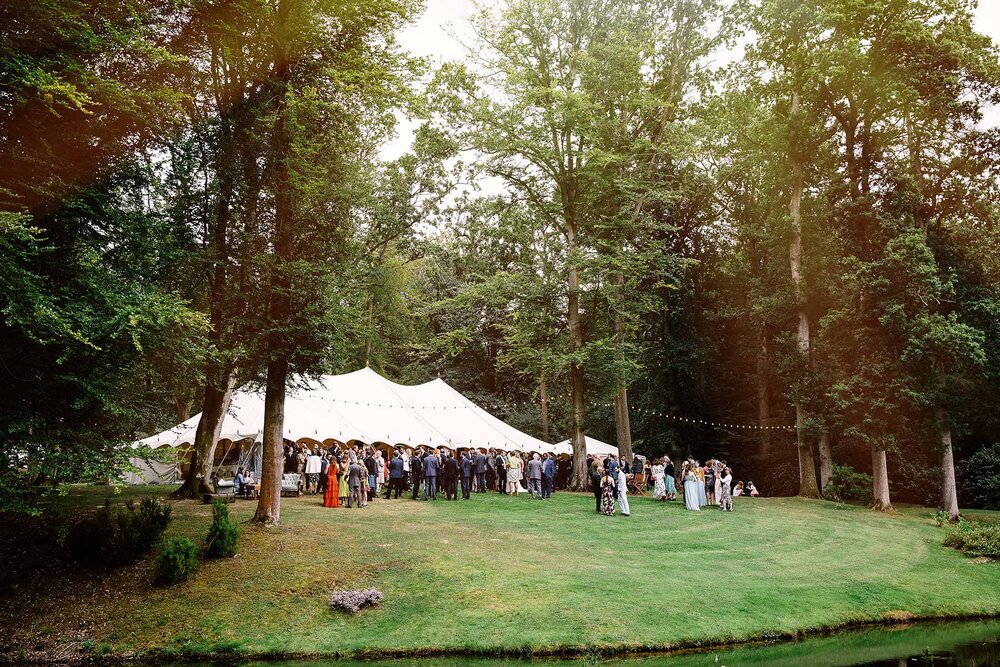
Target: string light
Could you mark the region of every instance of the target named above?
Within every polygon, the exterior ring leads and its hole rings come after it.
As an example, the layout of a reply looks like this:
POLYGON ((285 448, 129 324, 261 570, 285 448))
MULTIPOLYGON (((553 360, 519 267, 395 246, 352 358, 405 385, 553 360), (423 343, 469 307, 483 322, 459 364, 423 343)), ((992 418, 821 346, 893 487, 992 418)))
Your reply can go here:
MULTIPOLYGON (((686 417, 672 414, 667 412, 635 407, 631 407, 630 412, 686 423, 703 425, 718 428, 728 428, 748 430, 795 431, 795 426, 785 425, 735 424, 686 417)), ((387 404, 375 403, 378 408, 405 409, 438 410, 481 408, 477 405, 427 405, 387 404)), ((533 401, 516 401, 500 404, 485 404, 486 409, 499 411, 514 408, 521 408, 538 405, 533 401)), ((589 407, 613 407, 614 402, 605 402, 589 401, 585 404, 589 407)), ((347 404, 372 406, 372 403, 339 399, 331 399, 332 401, 347 404)), ((553 399, 568 399, 569 395, 556 395, 547 397, 547 403, 553 399)))

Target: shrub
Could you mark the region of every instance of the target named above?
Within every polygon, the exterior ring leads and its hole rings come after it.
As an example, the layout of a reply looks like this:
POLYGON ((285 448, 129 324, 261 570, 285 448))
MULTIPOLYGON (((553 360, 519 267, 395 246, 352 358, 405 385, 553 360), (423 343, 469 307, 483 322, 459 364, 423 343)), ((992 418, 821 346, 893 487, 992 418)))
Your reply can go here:
POLYGON ((871 497, 873 480, 871 476, 857 471, 846 465, 834 464, 831 477, 824 490, 824 495, 827 499, 839 502, 865 502, 871 497))
POLYGON ((931 457, 920 451, 913 451, 904 456, 890 457, 889 481, 891 497, 894 502, 907 502, 932 507, 940 505, 941 479, 940 461, 938 457, 931 457))
POLYGON ((69 555, 73 560, 87 562, 96 562, 101 561, 105 552, 113 550, 113 544, 115 540, 115 523, 112 518, 110 507, 106 506, 92 512, 74 515, 69 523, 65 539, 69 555))
POLYGON ((962 519, 957 526, 949 528, 944 541, 944 545, 961 550, 967 557, 979 557, 1000 558, 1000 525, 984 523, 971 523, 962 519))
POLYGON ((374 606, 379 604, 383 600, 383 595, 379 590, 372 588, 359 591, 335 591, 332 595, 329 602, 331 609, 345 611, 349 613, 356 613, 366 606, 374 606))
POLYGON ((983 448, 978 451, 966 460, 961 469, 962 486, 974 504, 990 509, 1000 509, 1000 442, 983 448))
POLYGON ((152 551, 171 521, 171 506, 153 498, 147 498, 137 505, 133 502, 113 508, 108 502, 99 510, 75 516, 71 521, 66 536, 66 540, 70 556, 79 561, 99 562, 112 565, 122 565, 132 563, 152 551))
POLYGON ((938 527, 941 527, 952 524, 951 523, 950 513, 940 509, 935 512, 929 515, 938 527))
POLYGON ((157 559, 156 568, 156 578, 158 582, 166 584, 175 584, 188 579, 193 575, 197 568, 197 554, 195 545, 190 539, 183 537, 174 537, 165 544, 157 559))
POLYGON ((234 556, 237 552, 236 543, 241 533, 241 529, 231 517, 228 506, 216 498, 213 502, 213 521, 209 529, 207 537, 209 556, 216 557, 234 556))

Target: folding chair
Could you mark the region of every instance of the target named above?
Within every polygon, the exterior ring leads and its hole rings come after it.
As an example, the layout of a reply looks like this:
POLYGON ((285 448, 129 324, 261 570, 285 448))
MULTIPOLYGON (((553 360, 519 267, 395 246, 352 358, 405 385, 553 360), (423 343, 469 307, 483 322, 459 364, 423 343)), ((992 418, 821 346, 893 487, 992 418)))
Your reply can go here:
POLYGON ((636 496, 640 496, 645 495, 646 476, 645 473, 636 473, 628 485, 631 493, 636 496))

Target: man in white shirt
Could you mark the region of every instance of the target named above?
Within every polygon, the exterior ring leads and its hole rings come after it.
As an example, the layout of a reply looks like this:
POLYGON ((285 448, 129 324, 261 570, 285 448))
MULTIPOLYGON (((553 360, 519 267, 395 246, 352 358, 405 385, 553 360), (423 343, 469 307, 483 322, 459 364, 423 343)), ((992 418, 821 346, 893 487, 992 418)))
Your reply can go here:
POLYGON ((620 471, 616 482, 617 486, 618 505, 622 516, 630 516, 630 510, 627 495, 627 476, 624 472, 620 471))
POLYGON ((322 466, 322 460, 318 453, 318 450, 311 450, 307 458, 305 466, 305 492, 315 494, 318 488, 319 476, 322 466))

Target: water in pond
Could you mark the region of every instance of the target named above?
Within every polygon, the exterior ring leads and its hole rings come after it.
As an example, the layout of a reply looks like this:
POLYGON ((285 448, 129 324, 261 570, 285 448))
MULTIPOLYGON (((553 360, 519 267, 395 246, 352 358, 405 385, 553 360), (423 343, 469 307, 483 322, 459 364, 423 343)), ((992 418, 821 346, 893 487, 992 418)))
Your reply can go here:
POLYGON ((384 660, 367 662, 330 660, 237 663, 248 667, 370 667, 375 664, 397 667, 498 667, 512 665, 523 667, 678 667, 712 666, 717 667, 832 667, 865 666, 871 667, 936 666, 983 667, 1000 666, 1000 621, 922 624, 881 628, 868 628, 798 641, 746 646, 721 650, 693 651, 667 655, 648 655, 614 658, 537 659, 533 660, 449 658, 384 660))

